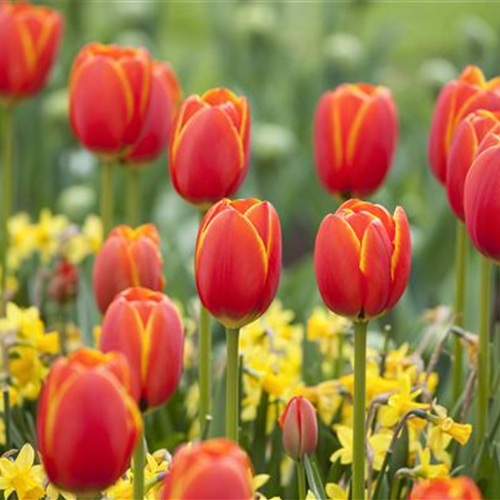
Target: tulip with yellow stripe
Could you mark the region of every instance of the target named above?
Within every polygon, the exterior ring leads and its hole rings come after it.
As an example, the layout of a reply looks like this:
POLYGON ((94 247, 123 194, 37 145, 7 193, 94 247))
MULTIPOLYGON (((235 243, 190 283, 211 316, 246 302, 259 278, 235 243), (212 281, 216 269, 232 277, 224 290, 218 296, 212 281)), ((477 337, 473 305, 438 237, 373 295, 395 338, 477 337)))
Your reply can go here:
POLYGON ((482 500, 481 492, 472 479, 466 476, 459 476, 446 479, 437 479, 417 482, 414 486, 408 500, 482 500))

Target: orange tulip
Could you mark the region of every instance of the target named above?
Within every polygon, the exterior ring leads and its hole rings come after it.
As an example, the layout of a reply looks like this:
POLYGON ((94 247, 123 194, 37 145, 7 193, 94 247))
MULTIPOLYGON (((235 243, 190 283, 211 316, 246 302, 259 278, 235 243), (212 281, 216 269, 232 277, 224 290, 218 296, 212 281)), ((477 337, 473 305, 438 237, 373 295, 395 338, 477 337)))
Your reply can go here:
POLYGON ((448 163, 446 181, 447 193, 450 205, 456 216, 463 221, 465 220, 464 208, 463 203, 465 181, 470 168, 477 154, 478 149, 481 142, 486 135, 500 123, 500 113, 494 113, 484 110, 480 110, 467 116, 458 126, 453 136, 448 157, 448 163))
POLYGON ((91 43, 83 48, 76 57, 71 73, 70 90, 70 116, 73 129, 77 137, 86 148, 104 156, 121 157, 139 140, 147 114, 150 99, 152 75, 152 62, 148 52, 144 49, 123 48, 115 45, 105 45, 97 43, 91 43))
POLYGON ((9 1, 1 0, 0 8, 0 98, 8 100, 16 100, 29 97, 38 92, 45 84, 59 48, 63 29, 63 21, 60 14, 46 7, 32 5, 26 2, 13 3, 9 1))
POLYGON ((182 373, 184 341, 182 321, 174 305, 164 294, 143 288, 130 288, 117 296, 107 310, 103 321, 100 340, 100 347, 103 352, 115 351, 120 352, 127 358, 131 372, 131 386, 133 395, 143 410, 159 406, 167 401, 175 391, 182 373))
POLYGON ((283 444, 285 452, 294 460, 302 460, 304 456, 313 454, 316 450, 318 438, 318 430, 316 414, 316 410, 308 400, 300 396, 291 399, 288 403, 279 420, 279 423, 283 433, 283 444))
POLYGON ((384 87, 365 84, 344 84, 324 94, 319 102, 316 112, 314 128, 314 147, 317 172, 322 183, 329 192, 340 195, 369 194, 376 190, 384 180, 390 167, 394 153, 397 136, 397 122, 395 105, 390 90, 384 87))
POLYGON ((466 476, 456 477, 457 478, 439 479, 419 482, 414 486, 409 498, 409 500, 482 500, 481 494, 473 480, 466 476))
POLYGON ((265 312, 274 298, 278 287, 281 269, 281 232, 279 218, 273 206, 268 202, 253 199, 232 201, 224 199, 212 207, 207 213, 200 226, 196 247, 195 264, 196 282, 200 299, 207 310, 228 328, 238 328, 256 319, 265 312))
POLYGON ((119 353, 104 354, 89 349, 83 349, 71 355, 69 359, 61 358, 54 363, 47 378, 40 397, 37 418, 37 440, 44 467, 51 482, 65 490, 79 493, 100 491, 112 485, 127 469, 142 425, 139 410, 127 391, 129 384, 129 372, 126 361, 119 353))
POLYGON ((457 80, 453 80, 444 86, 440 93, 436 104, 432 121, 429 144, 429 159, 432 171, 441 184, 446 184, 447 162, 453 136, 458 124, 468 115, 472 112, 481 109, 492 111, 500 111, 500 78, 495 78, 487 82, 481 70, 475 66, 467 66, 457 80))
POLYGON ((163 272, 163 262, 159 247, 160 243, 159 234, 153 224, 147 224, 134 229, 125 225, 117 226, 112 230, 96 258, 93 271, 93 285, 96 302, 99 309, 103 314, 117 294, 131 287, 141 286, 156 291, 162 291, 165 283, 163 272))
POLYGON ((151 86, 151 95, 146 116, 141 133, 137 142, 127 154, 125 160, 129 163, 147 163, 157 158, 165 149, 169 142, 173 125, 174 115, 180 99, 180 86, 176 76, 170 64, 163 62, 154 62, 151 86))
POLYGON ((320 225, 315 244, 315 258, 316 278, 321 295, 328 308, 338 314, 355 319, 367 320, 379 316, 393 307, 402 295, 408 282, 411 264, 411 243, 409 226, 404 209, 397 207, 393 216, 382 206, 356 200, 348 200, 333 214, 328 214, 320 225))
POLYGON ((239 97, 226 89, 211 89, 202 96, 192 95, 183 102, 176 119, 170 149, 170 173, 172 182, 177 192, 185 199, 193 204, 205 207, 235 193, 246 176, 249 161, 250 147, 250 112, 247 100, 244 96, 239 97))
POLYGON ((251 500, 254 496, 252 484, 252 466, 246 453, 233 442, 225 439, 213 439, 203 442, 199 442, 184 446, 177 451, 173 459, 171 472, 166 476, 165 486, 160 497, 163 500, 251 500))

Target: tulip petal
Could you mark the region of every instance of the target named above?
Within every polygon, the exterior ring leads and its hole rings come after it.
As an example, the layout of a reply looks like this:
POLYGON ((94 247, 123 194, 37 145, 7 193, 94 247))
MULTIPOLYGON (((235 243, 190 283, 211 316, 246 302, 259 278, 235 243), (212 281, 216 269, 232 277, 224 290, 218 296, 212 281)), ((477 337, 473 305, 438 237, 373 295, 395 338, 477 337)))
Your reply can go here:
POLYGON ((344 219, 336 215, 329 214, 323 221, 317 234, 315 246, 315 261, 316 277, 320 293, 329 309, 339 314, 349 317, 356 317, 362 311, 362 290, 361 275, 359 267, 360 259, 360 243, 354 231, 344 219))

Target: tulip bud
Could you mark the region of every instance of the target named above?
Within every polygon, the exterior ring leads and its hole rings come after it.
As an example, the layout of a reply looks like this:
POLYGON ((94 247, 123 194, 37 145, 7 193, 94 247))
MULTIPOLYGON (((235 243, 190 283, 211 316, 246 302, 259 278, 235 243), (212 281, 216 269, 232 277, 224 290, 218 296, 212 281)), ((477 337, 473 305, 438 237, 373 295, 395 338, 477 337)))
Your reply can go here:
POLYGON ((402 295, 408 282, 411 264, 411 242, 409 225, 404 211, 401 207, 397 207, 392 217, 383 206, 357 200, 348 200, 333 214, 327 215, 321 224, 316 238, 315 249, 315 260, 316 278, 321 296, 329 309, 338 314, 349 318, 366 320, 379 316, 392 308, 402 295))
POLYGON ((118 353, 103 354, 89 349, 81 349, 67 358, 59 358, 52 367, 46 380, 40 397, 37 418, 37 441, 45 470, 50 481, 63 490, 79 493, 100 491, 110 486, 126 471, 141 429, 141 418, 136 405, 127 392, 129 381, 129 372, 125 359, 118 353))
POLYGON ((397 123, 395 106, 390 90, 384 87, 378 87, 367 84, 344 84, 324 94, 320 100, 316 112, 314 127, 314 148, 317 173, 322 183, 329 192, 340 195, 348 195, 353 193, 365 195, 372 193, 379 187, 385 178, 391 164, 394 153, 397 135, 397 123))
POLYGON ((432 171, 441 184, 446 184, 447 166, 448 156, 453 136, 458 124, 468 115, 474 111, 484 109, 492 112, 500 111, 500 77, 486 81, 481 70, 475 66, 467 66, 457 80, 453 80, 443 87, 437 100, 432 120, 429 143, 429 159, 432 171))
POLYGON ((249 161, 250 147, 250 111, 246 97, 239 97, 226 89, 220 88, 208 91, 202 96, 192 95, 183 102, 176 119, 170 147, 170 173, 172 182, 179 195, 193 204, 205 207, 235 193, 246 176, 249 161))
POLYGON ((163 262, 159 247, 160 243, 159 234, 153 224, 147 224, 134 229, 125 225, 118 226, 113 229, 96 257, 93 272, 93 285, 96 302, 99 309, 103 314, 116 295, 130 287, 144 287, 156 291, 162 291, 165 283, 163 272, 163 262))
POLYGON ((83 48, 76 57, 71 73, 70 90, 70 115, 72 127, 76 136, 85 147, 98 154, 115 157, 121 157, 139 140, 146 117, 151 93, 152 63, 148 52, 144 49, 123 48, 115 45, 105 45, 97 43, 91 43, 83 48))
POLYGON ((498 195, 500 188, 500 136, 495 134, 489 134, 483 141, 479 149, 478 154, 471 167, 465 181, 464 202, 464 211, 467 230, 470 238, 477 250, 487 257, 500 262, 500 233, 497 229, 500 219, 500 199, 498 195), (497 144, 489 147, 489 143, 496 140, 497 144))
POLYGON ((283 433, 283 444, 285 452, 294 460, 299 461, 303 459, 305 455, 310 455, 314 453, 316 449, 318 437, 318 428, 317 424, 316 411, 312 404, 305 398, 299 396, 291 399, 288 403, 279 420, 279 423, 283 433))
POLYGON ((254 494, 252 483, 252 467, 249 459, 245 452, 234 443, 226 439, 220 438, 183 446, 178 450, 174 456, 171 470, 166 477, 164 488, 160 498, 164 500, 174 499, 179 500, 199 500, 206 499, 229 500, 251 500, 254 494))
POLYGON ((281 269, 281 231, 279 218, 273 206, 268 202, 264 202, 254 199, 232 201, 225 199, 215 205, 209 210, 201 223, 196 244, 195 265, 196 284, 201 301, 207 310, 224 325, 229 328, 239 328, 255 320, 265 312, 274 298, 278 287, 281 269))
POLYGON ((476 156, 479 145, 485 136, 500 123, 500 113, 494 113, 484 110, 479 110, 468 115, 458 126, 453 136, 448 157, 448 163, 446 179, 446 183, 447 193, 450 205, 456 216, 463 221, 465 217, 463 204, 465 179, 470 168, 476 156))
POLYGON ((56 302, 63 303, 70 302, 76 298, 78 289, 78 270, 75 265, 68 261, 63 259, 58 264, 51 278, 48 288, 48 293, 51 299, 56 302))
POLYGON ((417 482, 413 488, 408 500, 482 500, 481 493, 473 480, 465 476, 461 476, 447 479, 439 479, 417 482))
POLYGON ((103 321, 100 339, 100 349, 105 352, 114 351, 121 352, 127 359, 131 372, 131 391, 142 410, 159 406, 167 401, 175 391, 182 373, 184 340, 182 321, 172 302, 164 294, 143 288, 130 288, 117 296, 108 308, 103 321))
POLYGON ((130 151, 126 155, 125 160, 129 163, 146 163, 155 159, 164 151, 168 144, 170 139, 173 123, 174 116, 180 97, 180 87, 175 74, 172 68, 168 63, 158 62, 154 62, 153 67, 151 87, 151 93, 148 108, 140 136, 138 141, 130 151))
POLYGON ((39 91, 45 84, 59 48, 63 29, 63 21, 60 14, 46 7, 32 5, 26 2, 19 2, 15 3, 3 0, 0 5, 0 98, 8 100, 16 100, 30 97, 39 91))

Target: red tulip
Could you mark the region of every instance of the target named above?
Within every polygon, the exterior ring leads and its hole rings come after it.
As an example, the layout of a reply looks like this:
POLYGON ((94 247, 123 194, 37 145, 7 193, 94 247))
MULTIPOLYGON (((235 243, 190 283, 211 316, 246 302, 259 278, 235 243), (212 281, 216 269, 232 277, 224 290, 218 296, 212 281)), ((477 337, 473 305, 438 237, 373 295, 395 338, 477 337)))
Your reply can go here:
POLYGON ((65 490, 79 493, 100 491, 112 485, 127 469, 142 425, 140 415, 136 405, 127 392, 129 381, 129 373, 126 361, 121 354, 112 353, 107 355, 88 349, 83 349, 71 355, 69 359, 59 358, 52 367, 44 385, 39 402, 37 420, 37 441, 45 470, 51 482, 65 490))
POLYGON ((408 500, 482 500, 481 494, 473 480, 465 476, 446 479, 439 479, 427 481, 420 481, 414 487, 408 500))
POLYGON ((134 146, 127 154, 125 160, 130 163, 147 163, 157 158, 165 149, 169 142, 173 125, 174 116, 180 97, 180 86, 176 76, 170 64, 163 62, 154 62, 151 86, 151 95, 146 116, 138 142, 134 146))
POLYGON ((249 459, 244 451, 231 441, 220 438, 183 446, 174 455, 171 472, 166 476, 165 486, 160 497, 163 500, 250 500, 254 498, 252 483, 252 467, 249 459))
POLYGON ((70 116, 73 129, 77 137, 84 146, 94 152, 105 156, 122 157, 139 140, 147 114, 152 84, 152 62, 148 52, 144 49, 123 48, 115 45, 104 45, 97 43, 91 43, 83 48, 77 56, 72 68, 70 87, 70 116))
POLYGON ((285 452, 294 460, 302 460, 304 456, 313 454, 316 450, 318 437, 318 430, 316 412, 311 403, 306 399, 299 396, 291 399, 287 405, 279 420, 280 425, 283 433, 283 443, 285 452))
POLYGON ((315 244, 315 259, 316 277, 320 293, 328 308, 338 314, 355 319, 359 318, 367 320, 380 315, 392 308, 402 295, 408 282, 411 264, 411 243, 409 226, 404 209, 397 207, 392 217, 383 206, 357 200, 348 200, 333 214, 328 214, 320 225, 315 244))
POLYGON ((366 195, 376 190, 384 180, 391 164, 394 153, 397 136, 397 122, 395 105, 390 90, 384 87, 365 84, 343 84, 323 95, 319 102, 316 112, 314 128, 314 147, 317 172, 322 183, 329 192, 341 195, 359 194, 366 195))
POLYGON ((192 95, 183 102, 176 119, 170 147, 170 175, 176 191, 186 200, 196 205, 207 206, 235 193, 246 176, 249 161, 250 145, 250 112, 247 100, 244 96, 239 97, 226 89, 221 88, 208 91, 202 96, 192 95))
POLYGON ((469 237, 480 253, 494 260, 500 261, 500 233, 498 229, 500 221, 500 198, 498 194, 500 190, 500 136, 490 134, 485 138, 471 167, 465 181, 464 208, 466 225, 469 237), (490 144, 495 142, 498 144, 491 146, 490 144))
POLYGON ((8 100, 16 100, 29 97, 38 92, 45 84, 59 48, 63 29, 63 21, 60 14, 46 7, 32 5, 26 2, 13 2, 2 0, 0 6, 0 98, 8 100))
POLYGON ((93 285, 96 302, 99 309, 103 314, 116 295, 128 288, 141 286, 156 291, 162 291, 165 283, 163 272, 163 262, 159 247, 160 243, 159 234, 153 224, 147 224, 134 229, 125 225, 117 226, 112 230, 96 258, 93 271, 93 285))
POLYGON ((196 247, 195 264, 196 282, 200 299, 207 310, 228 328, 238 328, 256 319, 266 311, 275 296, 278 287, 281 269, 281 232, 279 218, 273 206, 268 202, 264 202, 254 199, 232 201, 224 199, 212 207, 207 213, 200 226, 196 247))
POLYGON ((172 302, 164 294, 143 288, 130 288, 117 296, 107 310, 103 321, 100 340, 100 347, 103 352, 116 351, 121 352, 127 358, 131 371, 131 380, 132 394, 143 410, 161 405, 169 399, 175 391, 182 373, 184 340, 182 321, 172 302))
POLYGON ((475 66, 467 66, 457 80, 453 80, 444 86, 440 93, 436 104, 432 121, 429 144, 429 159, 432 171, 441 184, 446 184, 447 162, 453 136, 458 124, 468 115, 472 112, 481 109, 492 111, 500 111, 500 78, 495 78, 487 82, 481 70, 475 66))
POLYGON ((79 276, 77 267, 69 261, 63 259, 58 264, 50 280, 48 287, 48 293, 52 301, 64 303, 74 300, 76 298, 78 290, 78 280, 79 276))
POLYGON ((467 116, 458 126, 454 134, 448 156, 448 163, 446 181, 447 192, 450 205, 458 218, 463 221, 465 217, 463 204, 465 179, 470 168, 476 156, 480 143, 487 134, 500 123, 500 113, 493 113, 484 110, 480 110, 467 116))

